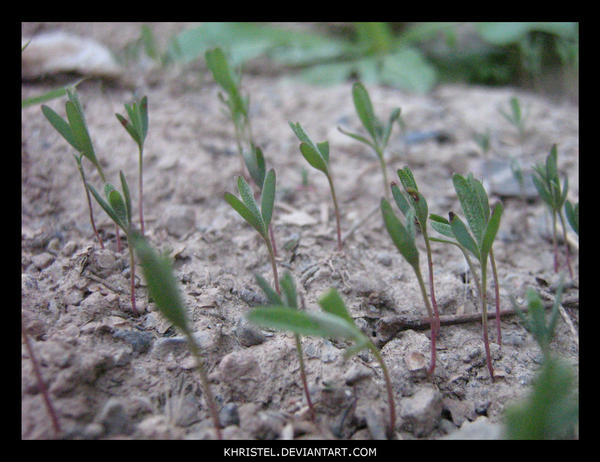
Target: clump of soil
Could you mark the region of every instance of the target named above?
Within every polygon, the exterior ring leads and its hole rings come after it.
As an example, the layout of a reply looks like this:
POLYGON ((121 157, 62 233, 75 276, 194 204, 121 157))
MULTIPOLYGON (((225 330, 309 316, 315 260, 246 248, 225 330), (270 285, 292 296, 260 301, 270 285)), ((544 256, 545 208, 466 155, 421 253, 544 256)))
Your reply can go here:
MULTIPOLYGON (((316 299, 330 287, 338 288, 358 325, 375 339, 390 370, 398 412, 395 438, 440 438, 485 415, 490 424, 501 423, 505 406, 527 393, 542 359, 538 345, 513 316, 502 319, 502 347, 496 343, 495 321, 490 322, 493 362, 498 378, 492 383, 486 368, 480 321, 443 326, 437 345, 438 362, 433 379, 427 380, 420 363, 429 356, 429 329, 384 330, 381 320, 389 316, 423 317, 426 313, 413 272, 393 246, 378 212, 363 223, 384 194, 378 161, 365 147, 338 132, 338 125, 357 132, 361 128, 352 103, 351 84, 315 88, 283 76, 245 75, 242 84, 251 97, 253 131, 269 165, 277 170, 277 196, 273 220, 279 270, 291 271, 309 310, 318 309, 316 299), (299 121, 315 141, 330 141, 331 165, 341 210, 343 235, 354 229, 341 252, 336 251, 335 219, 325 177, 306 165, 287 121, 299 121), (308 187, 302 183, 302 169, 308 169, 308 187)), ((387 402, 383 376, 373 357, 365 352, 344 363, 340 343, 305 337, 303 342, 309 387, 318 412, 317 424, 311 422, 302 389, 293 336, 254 328, 243 321, 244 313, 264 300, 254 280, 255 273, 272 278, 268 255, 258 235, 222 200, 224 191, 233 191, 240 171, 232 125, 223 113, 216 86, 205 69, 182 71, 152 69, 136 82, 137 91, 148 96, 150 121, 144 161, 144 206, 147 238, 157 248, 170 254, 199 341, 207 358, 212 389, 220 407, 225 438, 269 439, 284 438, 379 438, 384 433, 387 402)), ((185 340, 157 312, 147 295, 143 278, 136 279, 139 317, 132 315, 129 296, 129 263, 127 249, 117 252, 114 226, 96 203, 93 210, 106 248, 101 250, 90 226, 85 198, 69 145, 51 128, 37 105, 22 110, 22 315, 66 438, 214 438, 211 421, 185 340)), ((388 154, 389 175, 408 164, 433 213, 444 215, 451 210, 462 213, 450 179, 453 172, 481 177, 493 201, 502 199, 505 209, 494 250, 498 266, 502 309, 511 308, 510 295, 522 300, 526 289, 533 286, 547 302, 553 300, 558 277, 553 271, 553 257, 546 209, 537 197, 523 194, 504 174, 514 158, 525 170, 544 160, 554 142, 558 145, 560 171, 569 177, 569 198, 578 202, 578 106, 518 90, 445 85, 426 95, 408 94, 395 89, 372 86, 368 89, 380 118, 401 106, 408 136, 394 129, 388 154), (529 110, 528 131, 523 143, 497 110, 515 94, 529 110), (471 135, 490 129, 492 148, 484 158, 471 135)), ((114 116, 133 95, 130 85, 91 79, 77 86, 95 148, 110 183, 118 184, 118 172, 123 169, 131 184, 137 183, 137 147, 114 116)), ((472 313, 479 309, 464 260, 455 248, 433 244, 436 293, 441 316, 472 313)), ((54 434, 27 350, 22 346, 22 437, 26 439, 53 438, 54 434)), ((552 346, 578 371, 578 337, 561 317, 552 346)), ((563 306, 574 327, 578 326, 578 251, 571 249, 575 278, 566 284, 563 306)), ((22 83, 23 98, 48 91, 53 84, 42 80, 22 83)), ((96 39, 113 45, 115 25, 89 29, 96 39)), ((46 104, 64 115, 64 100, 56 99, 46 104)), ((100 186, 99 176, 86 164, 89 181, 100 186)), ((133 203, 137 204, 137 189, 132 187, 133 203)), ((119 23, 119 30, 136 26, 119 23)))

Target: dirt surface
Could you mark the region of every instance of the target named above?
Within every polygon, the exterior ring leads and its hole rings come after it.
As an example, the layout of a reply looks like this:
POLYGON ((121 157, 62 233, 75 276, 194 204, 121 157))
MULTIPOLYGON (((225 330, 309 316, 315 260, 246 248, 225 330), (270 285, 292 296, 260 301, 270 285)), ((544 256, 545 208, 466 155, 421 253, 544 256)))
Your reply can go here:
MULTIPOLYGON (((225 191, 236 192, 235 181, 240 169, 232 125, 224 115, 212 77, 199 65, 187 69, 129 69, 121 80, 88 80, 77 87, 93 141, 109 182, 117 184, 120 169, 127 174, 136 205, 137 201, 137 147, 114 117, 132 97, 133 89, 148 96, 150 124, 144 161, 144 205, 147 237, 156 248, 170 253, 197 336, 208 361, 212 390, 220 406, 225 438, 254 439, 303 438, 373 439, 382 435, 387 415, 387 397, 382 373, 373 356, 364 353, 344 362, 340 342, 303 338, 309 387, 318 412, 318 425, 311 424, 303 394, 293 336, 254 328, 242 322, 244 313, 264 299, 252 276, 257 272, 272 282, 271 268, 263 241, 222 198, 225 191)), ((426 314, 414 273, 394 247, 378 213, 363 223, 383 195, 381 172, 375 157, 362 145, 338 132, 337 127, 361 131, 351 98, 351 83, 332 87, 311 87, 285 76, 245 75, 242 86, 251 97, 253 132, 278 180, 273 222, 279 272, 291 271, 309 310, 318 309, 317 300, 329 287, 338 288, 358 325, 376 341, 391 372, 398 417, 395 439, 439 439, 483 415, 490 425, 501 422, 505 406, 527 393, 542 359, 539 347, 514 316, 502 319, 503 346, 498 346, 494 321, 490 321, 491 351, 498 378, 492 383, 486 368, 480 321, 444 326, 437 344, 437 365, 433 379, 427 379, 418 361, 429 362, 429 329, 386 332, 379 320, 397 315, 419 318, 426 314), (342 253, 336 250, 334 213, 325 176, 306 165, 288 121, 299 121, 314 141, 328 140, 344 235, 361 223, 346 240, 342 253), (302 183, 302 169, 308 172, 308 188, 302 183)), ((66 438, 185 439, 215 437, 193 361, 179 333, 157 314, 138 267, 136 283, 139 316, 132 315, 129 294, 129 262, 127 249, 117 252, 114 226, 96 203, 93 210, 106 248, 101 249, 91 229, 85 197, 71 149, 44 118, 38 105, 22 110, 22 317, 66 438)), ((553 143, 558 145, 559 169, 569 177, 569 198, 578 202, 578 107, 573 102, 547 98, 517 90, 445 85, 424 96, 388 88, 368 87, 378 116, 385 119, 395 107, 401 107, 408 138, 395 126, 388 151, 390 179, 398 168, 409 165, 432 213, 446 216, 450 209, 462 214, 450 176, 472 172, 484 181, 493 201, 502 200, 505 210, 494 250, 498 267, 502 309, 511 308, 510 294, 522 300, 526 289, 533 286, 546 301, 553 300, 556 283, 546 209, 535 196, 525 201, 515 188, 504 189, 494 173, 516 159, 525 170, 545 159, 553 143), (523 143, 497 110, 516 94, 529 111, 528 130, 523 143), (490 128, 492 148, 484 158, 472 135, 490 128), (415 134, 436 131, 438 135, 413 143, 415 134)), ((476 312, 476 294, 462 256, 454 248, 435 243, 433 250, 437 302, 443 316, 476 312)), ((27 440, 55 437, 24 343, 22 351, 22 437, 27 440)), ((116 49, 139 35, 139 24, 112 25, 23 25, 23 34, 59 28, 87 36, 116 49)), ((561 318, 552 346, 578 371, 579 351, 577 334, 561 318)), ((567 278, 563 305, 574 328, 578 330, 578 251, 575 238, 571 253, 575 279, 567 278)), ((54 88, 55 80, 23 81, 22 94, 26 98, 54 88)), ((100 178, 89 163, 84 165, 90 181, 101 188, 100 178)), ((46 103, 64 116, 64 98, 46 103)), ((181 26, 157 23, 169 33, 181 26)), ((418 240, 424 262, 424 244, 418 240)), ((493 285, 488 287, 493 305, 493 285)))

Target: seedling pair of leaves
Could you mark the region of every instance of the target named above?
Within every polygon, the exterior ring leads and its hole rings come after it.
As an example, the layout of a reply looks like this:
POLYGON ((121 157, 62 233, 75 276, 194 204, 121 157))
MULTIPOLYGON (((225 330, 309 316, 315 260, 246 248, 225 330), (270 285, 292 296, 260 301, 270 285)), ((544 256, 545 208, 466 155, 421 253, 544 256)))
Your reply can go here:
POLYGON ((234 195, 228 192, 225 193, 224 198, 239 215, 258 232, 265 242, 270 258, 272 267, 275 286, 278 294, 280 291, 279 282, 275 260, 274 250, 269 235, 269 226, 271 222, 274 204, 276 185, 276 177, 275 170, 272 169, 265 175, 261 190, 260 209, 255 199, 251 188, 242 176, 238 176, 237 185, 241 200, 234 195))
MULTIPOLYGON (((246 316, 249 321, 260 326, 280 330, 293 332, 299 335, 314 336, 324 338, 335 338, 349 341, 353 344, 347 348, 344 354, 344 360, 349 358, 364 350, 369 350, 379 363, 384 375, 388 395, 389 415, 389 423, 388 432, 391 437, 395 426, 395 409, 392 386, 387 368, 379 351, 369 338, 355 324, 343 300, 337 291, 332 288, 321 297, 318 302, 323 311, 301 311, 296 308, 279 304, 259 307, 253 309, 246 316)), ((290 301, 288 296, 286 303, 290 301)))
MULTIPOLYGON (((244 144, 249 145, 252 151, 253 142, 249 117, 249 97, 243 97, 240 90, 241 75, 235 73, 230 66, 224 53, 221 48, 215 48, 210 50, 206 51, 205 56, 206 63, 218 85, 223 89, 225 93, 219 93, 219 98, 228 110, 229 116, 234 124, 236 140, 241 160, 245 162, 245 153, 244 144)), ((256 183, 259 187, 263 183, 256 183)))
POLYGON ((521 142, 525 139, 526 129, 525 123, 528 115, 523 113, 519 99, 516 97, 511 97, 509 101, 509 111, 506 111, 503 107, 499 108, 500 114, 512 125, 517 129, 519 136, 521 142))
POLYGON ((492 248, 494 240, 498 231, 503 210, 502 204, 498 203, 491 212, 487 194, 481 182, 477 180, 470 173, 466 178, 456 173, 453 177, 453 183, 467 221, 467 225, 453 212, 449 212, 449 221, 437 215, 431 214, 432 226, 435 230, 448 237, 455 239, 455 241, 431 238, 431 240, 457 245, 466 257, 472 272, 477 281, 476 274, 468 256, 469 253, 474 256, 480 265, 481 282, 478 286, 478 291, 481 303, 483 336, 486 353, 488 369, 492 378, 494 377, 489 346, 487 320, 487 263, 489 258, 491 264, 495 282, 496 308, 496 320, 498 341, 501 345, 501 337, 499 295, 499 287, 496 266, 492 248))
POLYGON ((145 96, 138 100, 134 101, 133 103, 124 105, 128 118, 120 114, 115 114, 117 118, 138 146, 138 192, 139 196, 138 203, 141 230, 142 236, 144 233, 143 205, 143 156, 144 144, 148 130, 148 104, 147 97, 145 96))
POLYGON ((140 262, 150 297, 153 299, 161 314, 164 317, 185 335, 191 352, 196 361, 205 397, 213 422, 218 439, 222 439, 217 409, 209 384, 203 359, 196 341, 193 335, 193 331, 189 321, 184 303, 168 257, 159 255, 138 232, 132 231, 130 237, 130 245, 134 248, 140 262))
POLYGON ((436 339, 439 334, 440 324, 433 279, 433 266, 427 228, 428 206, 424 197, 419 191, 411 170, 407 167, 399 169, 397 173, 405 192, 403 193, 394 181, 391 186, 392 195, 399 209, 406 218, 406 226, 397 218, 387 200, 382 197, 381 208, 385 225, 392 240, 402 255, 412 267, 416 275, 431 323, 431 360, 428 374, 432 375, 435 369, 436 359, 436 339), (419 254, 415 242, 415 222, 419 227, 425 241, 427 253, 429 273, 429 279, 431 294, 431 304, 428 299, 419 263, 419 254))
MULTIPOLYGON (((281 288, 283 293, 283 297, 270 287, 266 280, 259 275, 255 276, 257 283, 264 293, 267 298, 269 305, 272 306, 287 308, 298 310, 297 292, 295 283, 290 273, 286 272, 281 279, 281 288)), ((308 387, 304 364, 301 340, 299 334, 294 334, 295 339, 297 354, 300 366, 300 370, 301 378, 305 395, 310 411, 312 420, 316 423, 316 414, 313 406, 308 387)))
POLYGON ((573 274, 570 262, 569 248, 566 233, 566 227, 563 212, 563 207, 568 207, 568 211, 567 215, 572 226, 574 223, 578 233, 578 206, 576 211, 572 205, 565 206, 566 199, 568 191, 568 179, 566 175, 561 188, 557 165, 557 145, 553 145, 544 165, 540 164, 534 166, 534 171, 532 178, 535 186, 540 196, 547 206, 550 212, 552 219, 553 247, 554 253, 554 269, 557 274, 559 270, 556 217, 559 217, 563 231, 563 236, 565 245, 566 261, 571 279, 573 274))
POLYGON ((131 198, 128 185, 125 177, 122 171, 120 171, 120 178, 123 195, 114 186, 109 183, 105 183, 104 188, 104 193, 107 200, 102 197, 91 184, 87 183, 87 187, 92 193, 97 202, 115 223, 119 227, 125 232, 129 242, 130 268, 131 290, 131 301, 133 314, 137 314, 135 294, 135 266, 133 246, 131 240, 133 230, 131 198))
POLYGON ((41 106, 42 113, 54 128, 75 150, 78 154, 73 154, 85 189, 88 206, 91 225, 101 247, 104 248, 103 242, 96 228, 91 200, 87 186, 87 181, 82 163, 82 159, 85 157, 92 163, 97 170, 103 182, 106 180, 101 166, 95 154, 94 148, 87 127, 83 110, 74 87, 64 89, 68 99, 65 105, 65 109, 67 120, 64 119, 48 106, 44 105, 41 106))
POLYGON ((400 118, 401 108, 394 109, 389 117, 387 124, 385 124, 375 115, 372 103, 368 92, 365 86, 360 82, 356 82, 352 88, 353 102, 358 116, 363 126, 369 134, 369 139, 359 134, 348 132, 339 127, 338 130, 344 134, 353 138, 371 147, 375 152, 379 160, 383 175, 385 198, 389 197, 388 188, 388 180, 386 164, 384 156, 385 150, 387 146, 394 122, 400 118))
POLYGON ((332 198, 334 205, 337 229, 337 236, 338 250, 342 250, 341 228, 340 219, 340 214, 329 164, 329 142, 325 141, 315 144, 308 136, 301 126, 299 122, 294 123, 288 122, 291 128, 301 142, 299 148, 303 156, 310 165, 316 169, 324 173, 329 183, 332 198))

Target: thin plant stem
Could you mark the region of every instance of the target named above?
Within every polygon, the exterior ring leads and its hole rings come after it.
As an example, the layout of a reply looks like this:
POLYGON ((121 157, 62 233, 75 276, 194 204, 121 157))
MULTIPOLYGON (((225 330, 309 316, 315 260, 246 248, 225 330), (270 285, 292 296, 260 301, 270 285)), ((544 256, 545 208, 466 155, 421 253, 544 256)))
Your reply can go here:
POLYGON ((487 305, 487 289, 486 291, 487 271, 486 267, 487 265, 487 261, 482 263, 481 267, 482 279, 481 293, 482 313, 482 325, 484 345, 486 353, 486 357, 487 365, 492 381, 494 381, 494 372, 491 360, 490 348, 489 347, 488 328, 487 305))
POLYGON ((277 257, 277 249, 273 230, 272 223, 270 223, 268 228, 269 230, 270 239, 272 244, 273 252, 274 256, 277 257))
POLYGON ((388 429, 388 433, 389 437, 392 437, 394 432, 396 418, 395 405, 393 394, 393 390, 391 381, 388 370, 378 349, 374 345, 371 349, 376 359, 381 366, 386 384, 386 388, 387 390, 390 420, 388 429))
POLYGON ((263 236, 263 240, 264 239, 267 246, 271 262, 274 279, 275 288, 277 293, 281 295, 278 276, 274 252, 273 253, 273 248, 270 240, 267 236, 263 236))
POLYGON ((91 199, 89 191, 86 184, 86 180, 84 172, 82 167, 80 161, 78 161, 78 169, 81 176, 83 182, 87 200, 90 219, 91 225, 96 236, 99 242, 101 249, 105 249, 104 248, 103 242, 99 234, 95 225, 95 221, 94 219, 91 199))
POLYGON ((558 253, 557 238, 556 232, 557 234, 556 225, 556 214, 554 211, 552 214, 552 231, 554 258, 554 269, 555 273, 559 273, 558 253))
POLYGON ((135 315, 139 314, 136 307, 135 284, 135 268, 134 253, 132 244, 129 241, 130 268, 131 292, 131 300, 132 310, 135 315))
POLYGON ((295 340, 297 353, 299 361, 300 369, 300 373, 304 391, 308 406, 310 410, 312 422, 316 424, 316 415, 312 401, 310 397, 307 381, 303 358, 303 354, 301 341, 299 335, 295 333, 295 340))
POLYGON ((385 196, 386 199, 389 199, 389 194, 387 169, 383 151, 378 147, 376 147, 375 150, 379 160, 383 175, 384 188, 385 196))
POLYGON ((431 301, 435 317, 435 336, 438 337, 440 332, 440 326, 439 313, 436 299, 435 294, 433 272, 433 264, 430 245, 426 229, 423 229, 423 235, 425 242, 427 254, 429 275, 429 282, 431 294, 431 301))
POLYGON ((496 323, 498 343, 501 347, 502 343, 501 329, 500 314, 500 302, 499 283, 496 265, 493 251, 491 248, 489 253, 492 270, 493 278, 494 278, 495 296, 496 301, 495 305, 496 311, 496 323))
POLYGON ((115 230, 117 245, 117 252, 119 252, 120 253, 122 249, 121 241, 119 229, 119 225, 117 224, 115 224, 115 230))
POLYGON ((186 334, 191 352, 196 360, 197 368, 200 375, 201 382, 205 395, 205 400, 209 409, 212 418, 216 433, 217 439, 222 440, 221 427, 215 401, 209 384, 208 378, 206 374, 204 361, 201 356, 197 345, 192 333, 188 331, 186 334))
POLYGON ((340 215, 337 200, 333 183, 331 176, 329 174, 325 176, 327 176, 329 183, 333 201, 337 227, 337 234, 338 250, 342 250, 341 228, 340 221, 340 215))
POLYGON ((50 398, 48 390, 42 377, 41 372, 28 335, 22 319, 22 335, 33 367, 34 373, 48 413, 51 419, 56 438, 61 434, 62 430, 58 419, 50 398))
POLYGON ((430 366, 428 370, 428 375, 431 376, 435 370, 436 360, 436 322, 429 299, 427 295, 425 285, 420 271, 417 267, 415 271, 421 291, 423 299, 427 309, 428 315, 430 319, 431 333, 431 357, 430 366))
POLYGON ((573 279, 573 273, 570 260, 569 243, 567 239, 567 232, 564 217, 562 211, 559 211, 558 213, 561 224, 563 231, 563 238, 565 247, 566 255, 566 261, 569 272, 571 279, 573 279))
POLYGON ((139 195, 139 211, 141 231, 142 236, 144 236, 144 229, 143 206, 143 148, 139 146, 139 179, 138 183, 139 195))

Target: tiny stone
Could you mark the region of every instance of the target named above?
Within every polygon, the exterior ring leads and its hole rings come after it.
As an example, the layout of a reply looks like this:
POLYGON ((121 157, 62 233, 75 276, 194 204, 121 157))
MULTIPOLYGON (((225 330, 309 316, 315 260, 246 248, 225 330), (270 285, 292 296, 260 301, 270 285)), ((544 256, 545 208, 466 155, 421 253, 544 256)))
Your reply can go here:
POLYGON ((77 243, 73 241, 70 241, 66 243, 61 251, 61 255, 68 257, 72 255, 77 249, 77 243))
POLYGON ((219 414, 219 419, 222 426, 226 427, 232 425, 239 425, 240 420, 238 412, 238 408, 237 404, 233 403, 226 403, 221 410, 219 414))
POLYGON ((98 421, 103 424, 107 435, 114 435, 127 434, 131 433, 130 423, 124 407, 121 401, 115 398, 110 398, 105 404, 98 417, 98 421))
POLYGON ((361 364, 355 364, 345 373, 344 378, 346 384, 351 386, 371 376, 373 372, 368 368, 361 364))
POLYGON ((263 333, 259 330, 253 326, 246 320, 244 318, 240 318, 235 328, 234 332, 241 345, 245 347, 248 347, 260 344, 265 341, 265 337, 263 333))
POLYGON ((441 416, 442 410, 442 396, 440 392, 430 387, 419 389, 413 396, 402 401, 402 416, 408 429, 417 437, 423 437, 429 435, 436 426, 441 416))
POLYGON ((46 268, 51 265, 55 258, 52 254, 45 252, 38 255, 33 256, 32 258, 32 262, 35 267, 40 270, 46 268))

